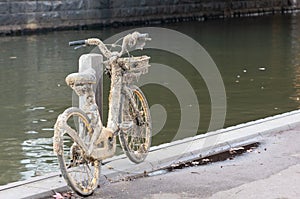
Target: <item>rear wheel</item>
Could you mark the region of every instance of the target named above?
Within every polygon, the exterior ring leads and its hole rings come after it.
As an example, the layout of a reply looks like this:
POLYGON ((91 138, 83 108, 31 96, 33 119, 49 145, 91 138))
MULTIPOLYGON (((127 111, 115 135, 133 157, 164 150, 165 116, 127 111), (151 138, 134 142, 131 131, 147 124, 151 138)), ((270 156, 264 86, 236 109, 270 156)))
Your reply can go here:
POLYGON ((128 130, 120 132, 119 136, 120 142, 124 152, 131 161, 135 163, 139 163, 143 161, 148 154, 149 149, 151 145, 152 129, 152 124, 149 107, 145 97, 141 90, 136 86, 132 86, 130 87, 132 95, 134 101, 134 105, 130 100, 125 98, 123 105, 122 112, 122 124, 127 124, 131 126, 128 130))
POLYGON ((87 157, 85 154, 89 142, 91 138, 92 132, 90 125, 90 121, 86 114, 82 110, 78 108, 68 108, 62 115, 60 115, 58 120, 62 121, 64 125, 55 125, 55 130, 60 131, 60 139, 59 143, 53 143, 59 145, 60 150, 57 155, 60 167, 62 174, 66 181, 69 186, 77 193, 82 196, 87 196, 92 194, 97 187, 100 174, 100 161, 87 157), (62 127, 59 129, 57 128, 62 127))

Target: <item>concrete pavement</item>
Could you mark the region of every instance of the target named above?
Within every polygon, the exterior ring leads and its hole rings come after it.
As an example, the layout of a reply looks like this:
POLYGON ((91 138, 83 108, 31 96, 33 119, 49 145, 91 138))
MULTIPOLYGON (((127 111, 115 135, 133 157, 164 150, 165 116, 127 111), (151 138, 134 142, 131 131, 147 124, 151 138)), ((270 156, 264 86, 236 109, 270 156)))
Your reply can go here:
POLYGON ((132 198, 157 199, 184 198, 188 199, 193 198, 222 199, 256 199, 260 198, 267 199, 296 199, 300 198, 300 125, 294 129, 264 136, 259 147, 249 151, 230 160, 222 161, 200 166, 191 167, 177 170, 160 175, 149 177, 141 178, 131 181, 125 181, 114 183, 108 183, 101 187, 90 199, 103 198, 132 198))

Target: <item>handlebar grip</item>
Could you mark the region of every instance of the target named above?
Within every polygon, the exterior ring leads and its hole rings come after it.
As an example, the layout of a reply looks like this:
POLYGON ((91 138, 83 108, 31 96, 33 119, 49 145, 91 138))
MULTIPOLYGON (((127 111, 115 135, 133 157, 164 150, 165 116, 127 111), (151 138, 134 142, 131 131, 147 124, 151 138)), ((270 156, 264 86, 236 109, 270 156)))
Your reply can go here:
POLYGON ((148 38, 149 36, 149 34, 147 33, 139 33, 138 36, 140 38, 148 38))
POLYGON ((79 40, 77 41, 73 41, 69 42, 69 46, 82 45, 86 44, 86 40, 79 40))
POLYGON ((138 38, 136 39, 140 40, 149 41, 152 39, 150 38, 148 33, 138 33, 138 38))

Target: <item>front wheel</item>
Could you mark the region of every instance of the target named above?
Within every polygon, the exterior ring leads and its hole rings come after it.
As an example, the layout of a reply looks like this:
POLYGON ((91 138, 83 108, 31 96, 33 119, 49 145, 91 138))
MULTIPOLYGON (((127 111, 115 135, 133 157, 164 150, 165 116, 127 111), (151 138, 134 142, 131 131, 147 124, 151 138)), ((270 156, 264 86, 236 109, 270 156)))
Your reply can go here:
POLYGON ((119 135, 120 143, 125 153, 130 160, 135 163, 139 163, 143 161, 146 157, 150 148, 151 144, 152 130, 152 124, 149 107, 145 97, 141 90, 136 86, 130 86, 131 94, 131 100, 126 97, 124 101, 122 111, 122 116, 121 114, 123 124, 130 124, 131 126, 129 129, 121 131, 119 135))
POLYGON ((88 117, 82 110, 78 108, 73 107, 64 111, 59 117, 55 125, 54 148, 56 147, 57 156, 62 174, 66 181, 69 186, 78 194, 82 196, 86 196, 91 195, 98 185, 99 176, 100 172, 100 161, 87 157, 85 154, 89 142, 92 135, 92 130, 90 125, 90 121, 88 117))

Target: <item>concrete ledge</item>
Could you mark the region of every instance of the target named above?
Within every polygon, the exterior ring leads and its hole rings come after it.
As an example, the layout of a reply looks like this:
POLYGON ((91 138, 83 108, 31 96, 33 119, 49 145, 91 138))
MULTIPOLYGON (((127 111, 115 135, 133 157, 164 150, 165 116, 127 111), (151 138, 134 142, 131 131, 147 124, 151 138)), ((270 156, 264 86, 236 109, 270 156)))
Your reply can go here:
MULTIPOLYGON (((266 136, 295 128, 296 126, 300 125, 300 110, 290 112, 230 127, 205 134, 176 141, 171 143, 163 144, 159 146, 152 147, 146 161, 140 164, 132 164, 123 154, 104 161, 105 166, 102 166, 101 177, 113 181, 120 180, 129 177, 151 172, 168 167, 173 164, 192 160, 205 157, 223 152, 235 147, 249 144, 260 141, 266 136)), ((59 173, 53 173, 42 177, 37 177, 24 181, 8 184, 4 186, 0 186, 0 198, 30 198, 40 198, 53 195, 54 191, 60 192, 67 189, 66 183, 62 177, 59 177, 59 173)))

